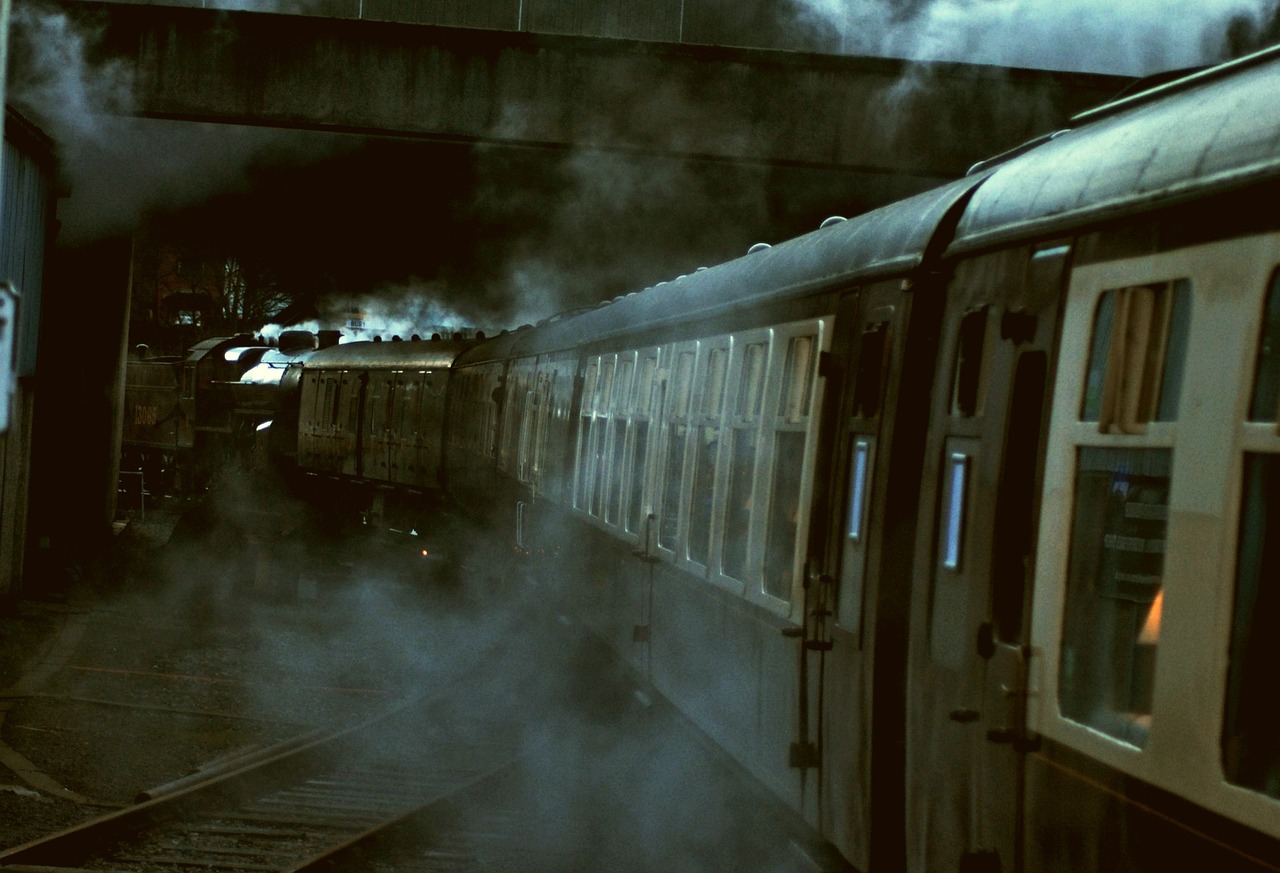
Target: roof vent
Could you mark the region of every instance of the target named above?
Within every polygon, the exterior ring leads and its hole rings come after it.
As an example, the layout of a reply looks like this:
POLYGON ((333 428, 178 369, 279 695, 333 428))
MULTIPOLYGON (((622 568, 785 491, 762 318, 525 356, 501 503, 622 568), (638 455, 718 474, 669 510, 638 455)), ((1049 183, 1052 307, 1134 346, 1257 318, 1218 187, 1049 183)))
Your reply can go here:
POLYGON ((841 223, 847 220, 844 216, 835 215, 829 217, 822 222, 819 229, 823 229, 841 223))
POLYGON ((767 243, 757 243, 748 248, 748 254, 752 254, 771 248, 771 245, 767 243))

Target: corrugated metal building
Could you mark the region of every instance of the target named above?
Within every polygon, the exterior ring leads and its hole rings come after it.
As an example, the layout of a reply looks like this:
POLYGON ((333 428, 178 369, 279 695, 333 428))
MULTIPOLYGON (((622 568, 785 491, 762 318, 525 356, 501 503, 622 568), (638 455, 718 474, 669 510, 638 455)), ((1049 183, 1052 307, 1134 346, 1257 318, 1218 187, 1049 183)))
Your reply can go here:
POLYGON ((32 412, 34 405, 34 380, 44 284, 44 269, 56 204, 55 169, 52 142, 40 130, 12 109, 5 111, 4 140, 0 180, 0 280, 7 281, 18 297, 13 362, 14 381, 7 432, 0 434, 0 603, 16 598, 22 591, 22 571, 26 541, 32 442, 32 412))

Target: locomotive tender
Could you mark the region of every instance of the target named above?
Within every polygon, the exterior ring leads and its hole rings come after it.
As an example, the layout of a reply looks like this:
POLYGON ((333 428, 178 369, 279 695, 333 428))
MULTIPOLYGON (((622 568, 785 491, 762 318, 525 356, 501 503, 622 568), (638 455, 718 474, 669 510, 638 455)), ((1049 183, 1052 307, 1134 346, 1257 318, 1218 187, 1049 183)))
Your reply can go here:
POLYGON ((365 343, 317 352, 282 380, 299 399, 297 470, 363 487, 374 496, 450 494, 462 507, 485 513, 522 552, 549 557, 528 566, 651 685, 814 825, 861 871, 1105 871, 1143 869, 1280 870, 1280 715, 1265 677, 1280 661, 1280 195, 1280 51, 1271 50, 1124 98, 1074 119, 1069 129, 980 165, 955 183, 671 282, 475 344, 365 343))
POLYGON ((463 505, 484 506, 522 549, 558 555, 546 576, 583 620, 727 751, 818 826, 854 867, 872 871, 1280 870, 1280 715, 1265 677, 1280 661, 1280 203, 1280 51, 1267 51, 1103 106, 1033 146, 978 166, 962 180, 731 262, 480 344, 459 356, 452 371, 445 461, 448 487, 463 505))

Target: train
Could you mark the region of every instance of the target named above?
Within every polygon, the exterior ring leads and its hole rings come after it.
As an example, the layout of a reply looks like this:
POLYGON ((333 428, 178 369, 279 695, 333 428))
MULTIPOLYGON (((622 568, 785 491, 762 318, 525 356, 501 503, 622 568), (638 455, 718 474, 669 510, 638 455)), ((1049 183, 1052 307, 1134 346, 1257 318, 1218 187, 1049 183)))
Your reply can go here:
MULTIPOLYGON (((280 418, 286 393, 277 390, 290 365, 301 363, 322 345, 337 344, 338 336, 332 332, 323 337, 307 331, 286 329, 273 344, 248 334, 212 337, 195 342, 183 356, 151 355, 147 346, 136 347, 125 363, 121 421, 120 496, 130 505, 138 506, 172 496, 200 493, 231 459, 266 465, 267 443, 255 435, 259 425, 280 418)), ((272 447, 272 455, 286 451, 272 447)))
POLYGON ((622 297, 494 337, 425 353, 415 342, 315 354, 297 368, 304 395, 291 462, 302 477, 342 479, 406 502, 429 492, 486 521, 503 555, 628 663, 649 693, 666 700, 822 834, 847 866, 871 873, 1001 873, 1005 871, 1280 870, 1280 716, 1267 675, 1280 661, 1280 168, 1280 50, 1269 50, 1123 96, 936 189, 622 297), (414 469, 390 459, 413 431, 438 444, 414 446, 414 469), (393 410, 411 392, 431 407, 407 418, 393 410))

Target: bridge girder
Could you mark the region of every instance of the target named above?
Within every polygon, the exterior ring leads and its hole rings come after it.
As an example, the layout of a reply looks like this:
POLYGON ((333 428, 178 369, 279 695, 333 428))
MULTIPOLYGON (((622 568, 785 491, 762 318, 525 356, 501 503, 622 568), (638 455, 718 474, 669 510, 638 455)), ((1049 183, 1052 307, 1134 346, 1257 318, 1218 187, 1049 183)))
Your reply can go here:
POLYGON ((921 65, 886 59, 541 34, 206 9, 62 0, 70 15, 91 18, 101 29, 99 52, 132 70, 135 87, 134 113, 142 116, 556 149, 591 148, 913 179, 921 186, 960 174, 972 163, 1017 144, 1112 96, 1128 81, 1117 77, 945 63, 921 65))

